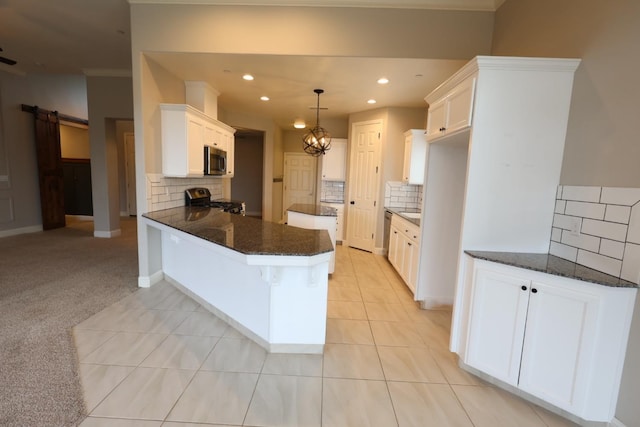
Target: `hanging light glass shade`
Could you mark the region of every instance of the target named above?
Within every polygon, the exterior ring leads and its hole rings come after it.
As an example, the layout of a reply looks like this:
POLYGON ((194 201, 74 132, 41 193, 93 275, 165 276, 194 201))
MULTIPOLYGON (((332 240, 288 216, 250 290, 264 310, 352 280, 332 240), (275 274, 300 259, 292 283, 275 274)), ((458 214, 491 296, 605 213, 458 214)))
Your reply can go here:
POLYGON ((305 152, 313 156, 318 156, 323 155, 330 149, 331 141, 331 136, 328 131, 319 125, 319 97, 324 91, 321 89, 314 89, 314 91, 317 95, 316 120, 316 125, 312 128, 308 130, 310 131, 303 136, 303 148, 305 152))

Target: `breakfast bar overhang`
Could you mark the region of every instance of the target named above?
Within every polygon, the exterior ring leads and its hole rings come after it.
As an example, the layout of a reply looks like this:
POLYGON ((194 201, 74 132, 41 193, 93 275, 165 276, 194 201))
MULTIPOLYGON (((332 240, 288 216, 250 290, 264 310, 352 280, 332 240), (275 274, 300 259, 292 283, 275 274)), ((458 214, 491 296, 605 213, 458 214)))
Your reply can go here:
POLYGON ((244 334, 271 352, 302 353, 322 353, 325 340, 328 281, 328 265, 333 249, 327 230, 309 230, 227 213, 216 209, 197 207, 179 207, 144 214, 150 263, 156 267, 150 275, 150 285, 163 279, 171 283, 244 334))

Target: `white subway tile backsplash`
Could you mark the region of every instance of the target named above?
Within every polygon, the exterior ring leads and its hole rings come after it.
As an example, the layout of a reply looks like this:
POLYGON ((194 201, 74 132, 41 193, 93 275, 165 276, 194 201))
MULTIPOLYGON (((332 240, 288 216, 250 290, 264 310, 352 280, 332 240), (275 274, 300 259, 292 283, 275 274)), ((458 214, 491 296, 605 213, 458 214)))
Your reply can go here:
POLYGON ((640 188, 565 186, 558 186, 549 253, 578 263, 605 273, 640 284, 640 188))
POLYGON ((640 245, 630 243, 626 243, 625 252, 623 261, 622 265, 621 278, 635 283, 640 284, 640 245))
POLYGON ((600 238, 583 234, 579 234, 575 235, 565 229, 562 233, 561 243, 578 248, 594 252, 598 252, 600 245, 600 238))
POLYGON ((606 210, 604 219, 607 221, 627 224, 629 223, 631 208, 628 206, 610 205, 606 205, 606 210))
POLYGON ((569 260, 569 261, 576 262, 578 249, 570 246, 555 242, 550 242, 550 248, 549 253, 558 257, 569 260))
POLYGON ((147 174, 147 211, 149 212, 182 206, 184 205, 184 192, 187 188, 196 187, 205 187, 209 189, 213 199, 219 198, 223 198, 223 181, 219 178, 206 177, 204 178, 167 178, 160 174, 147 174))
POLYGON ((580 230, 582 219, 577 217, 568 216, 560 214, 555 214, 553 221, 553 227, 560 228, 566 230, 580 230))
POLYGON ((625 242, 627 233, 627 225, 589 219, 585 218, 582 222, 581 232, 587 234, 618 241, 625 242))
POLYGON ((600 197, 601 187, 573 186, 568 186, 564 185, 562 191, 562 199, 567 200, 589 202, 593 202, 597 203, 600 201, 600 197))
POLYGON ((601 239, 600 245, 600 249, 598 252, 603 255, 622 260, 624 254, 625 244, 621 242, 605 239, 601 239))
POLYGON ((566 201, 566 207, 564 213, 567 215, 583 217, 602 220, 604 219, 605 211, 606 206, 598 203, 591 203, 570 201, 566 201))
POLYGON ((640 244, 640 204, 635 204, 631 209, 631 211, 627 236, 627 242, 636 244, 640 244))
POLYGON ((556 203, 554 212, 560 214, 565 214, 566 203, 568 203, 566 201, 562 200, 556 200, 556 203))
POLYGON ((632 188, 610 187, 603 187, 602 190, 601 203, 631 206, 639 202, 640 200, 640 188, 632 188))
POLYGON ((423 187, 420 185, 416 185, 406 184, 402 182, 388 181, 385 185, 385 196, 384 205, 385 207, 405 209, 421 209, 422 205, 422 195, 423 187))
POLYGON ((578 250, 577 263, 616 277, 620 277, 622 265, 622 261, 587 251, 583 250, 578 250))

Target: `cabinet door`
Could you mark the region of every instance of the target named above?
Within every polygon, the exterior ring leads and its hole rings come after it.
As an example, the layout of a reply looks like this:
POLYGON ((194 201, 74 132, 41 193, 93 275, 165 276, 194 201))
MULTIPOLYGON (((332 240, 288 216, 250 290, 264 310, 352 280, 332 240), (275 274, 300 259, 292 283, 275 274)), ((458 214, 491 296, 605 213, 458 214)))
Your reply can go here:
POLYGON ((427 131, 426 136, 428 141, 438 138, 444 135, 444 131, 446 124, 446 105, 447 103, 445 98, 437 101, 430 105, 428 110, 427 127, 427 131))
POLYGON ((401 234, 397 227, 392 224, 390 228, 389 245, 388 254, 388 258, 390 262, 398 272, 399 269, 398 262, 398 253, 401 249, 399 246, 399 242, 401 234))
POLYGON ((447 98, 448 105, 447 112, 447 117, 445 127, 445 134, 449 134, 471 126, 472 118, 475 83, 476 78, 472 77, 467 79, 455 88, 447 98))
POLYGON ((469 325, 469 333, 465 363, 483 372, 512 385, 517 386, 525 327, 529 294, 529 280, 486 269, 478 266, 475 270, 474 283, 471 300, 471 311, 469 325))
POLYGON ((406 237, 405 244, 405 254, 403 266, 404 274, 404 278, 407 285, 415 296, 416 289, 415 285, 417 277, 417 272, 418 248, 417 243, 406 237))
POLYGON ((570 289, 560 283, 548 284, 532 282, 531 291, 523 350, 519 388, 550 403, 575 413, 578 405, 585 401, 584 395, 588 389, 588 368, 591 364, 597 327, 599 298, 595 295, 570 289))
POLYGON ((421 129, 413 129, 405 132, 404 158, 403 169, 403 181, 411 184, 420 185, 424 185, 424 173, 427 160, 428 144, 426 140, 425 131, 421 129))
POLYGON ((326 152, 322 160, 322 179, 329 181, 345 181, 346 177, 346 169, 347 139, 332 139, 330 150, 326 152))
POLYGON ((204 152, 205 130, 204 122, 195 117, 187 116, 187 155, 188 175, 193 176, 202 176, 204 173, 204 152))
POLYGON ((410 175, 411 171, 411 156, 412 136, 405 136, 404 149, 403 171, 402 182, 409 182, 410 175))
POLYGON ((227 154, 227 172, 226 177, 234 177, 235 153, 235 141, 234 134, 229 132, 225 131, 224 136, 227 154))

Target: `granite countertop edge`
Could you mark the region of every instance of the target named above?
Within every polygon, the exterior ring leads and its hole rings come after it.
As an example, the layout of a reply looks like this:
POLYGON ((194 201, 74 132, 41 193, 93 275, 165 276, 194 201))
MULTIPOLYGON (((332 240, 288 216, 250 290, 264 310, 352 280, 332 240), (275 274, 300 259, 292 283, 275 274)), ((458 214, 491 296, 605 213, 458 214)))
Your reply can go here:
POLYGON ((392 213, 392 214, 400 216, 401 218, 414 224, 421 227, 421 220, 416 218, 411 218, 403 215, 404 212, 413 213, 420 213, 421 211, 420 209, 412 208, 397 208, 385 207, 384 209, 392 213))
POLYGON ((489 251, 471 251, 465 250, 464 253, 474 258, 498 263, 553 275, 582 281, 610 287, 629 288, 639 288, 638 284, 601 272, 579 264, 550 254, 540 253, 493 252, 489 251))
POLYGON ((319 204, 310 204, 296 203, 287 208, 288 211, 293 212, 314 216, 324 216, 337 217, 337 209, 332 207, 327 206, 323 206, 319 204))
POLYGON ((326 230, 316 230, 304 229, 229 213, 210 208, 186 207, 178 207, 146 213, 142 215, 145 219, 158 223, 247 256, 278 256, 309 257, 333 251, 333 246, 326 230), (233 242, 229 244, 221 238, 221 230, 233 225, 234 230, 233 242), (186 219, 193 216, 197 219, 186 219))

